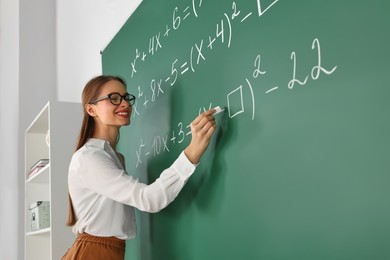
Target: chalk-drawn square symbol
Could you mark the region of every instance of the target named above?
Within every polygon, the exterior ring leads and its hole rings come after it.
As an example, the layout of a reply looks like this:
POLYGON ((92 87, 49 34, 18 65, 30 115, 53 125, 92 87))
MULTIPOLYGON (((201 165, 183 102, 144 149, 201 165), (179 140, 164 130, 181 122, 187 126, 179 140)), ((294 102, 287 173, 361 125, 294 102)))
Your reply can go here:
POLYGON ((231 92, 227 95, 227 101, 228 105, 229 117, 232 118, 239 114, 244 112, 244 108, 242 90, 242 85, 239 86, 239 87, 231 92), (233 111, 237 109, 234 108, 238 108, 237 111, 233 111))

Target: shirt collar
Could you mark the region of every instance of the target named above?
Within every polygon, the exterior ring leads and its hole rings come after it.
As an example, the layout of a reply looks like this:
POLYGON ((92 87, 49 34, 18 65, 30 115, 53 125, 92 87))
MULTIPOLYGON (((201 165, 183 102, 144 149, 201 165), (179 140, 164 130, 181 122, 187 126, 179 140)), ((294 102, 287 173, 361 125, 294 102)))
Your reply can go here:
POLYGON ((108 141, 106 140, 94 138, 90 138, 86 143, 86 145, 92 146, 105 150, 107 150, 108 147, 110 147, 110 145, 108 141))

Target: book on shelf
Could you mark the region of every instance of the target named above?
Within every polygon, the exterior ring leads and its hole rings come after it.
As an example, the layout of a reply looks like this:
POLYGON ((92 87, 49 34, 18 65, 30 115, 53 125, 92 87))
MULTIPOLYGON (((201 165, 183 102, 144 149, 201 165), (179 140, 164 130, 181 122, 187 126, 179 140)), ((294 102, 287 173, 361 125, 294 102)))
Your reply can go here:
POLYGON ((41 159, 39 160, 32 166, 27 174, 27 177, 31 177, 36 174, 43 168, 48 164, 49 164, 49 159, 41 159))

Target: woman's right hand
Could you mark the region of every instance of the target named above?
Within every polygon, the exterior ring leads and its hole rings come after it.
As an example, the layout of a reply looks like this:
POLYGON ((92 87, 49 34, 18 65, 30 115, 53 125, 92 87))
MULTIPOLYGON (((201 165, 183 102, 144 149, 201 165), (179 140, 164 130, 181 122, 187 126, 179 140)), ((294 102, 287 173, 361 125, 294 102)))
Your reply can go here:
POLYGON ((216 128, 215 124, 215 120, 213 114, 215 111, 215 109, 211 109, 197 116, 190 125, 191 129, 192 137, 191 141, 188 147, 183 151, 187 157, 193 164, 197 164, 208 146, 211 138, 216 128))

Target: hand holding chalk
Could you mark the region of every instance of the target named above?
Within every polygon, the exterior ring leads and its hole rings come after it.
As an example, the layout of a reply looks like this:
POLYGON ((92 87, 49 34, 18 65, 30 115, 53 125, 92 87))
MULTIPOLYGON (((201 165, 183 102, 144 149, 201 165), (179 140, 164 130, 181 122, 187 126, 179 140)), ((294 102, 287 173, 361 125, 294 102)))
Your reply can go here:
POLYGON ((197 164, 208 146, 212 135, 216 128, 214 119, 213 115, 222 112, 222 108, 218 107, 217 108, 209 110, 201 114, 197 117, 195 119, 190 125, 191 129, 192 137, 191 141, 189 145, 184 151, 184 152, 187 157, 193 164, 197 164))

